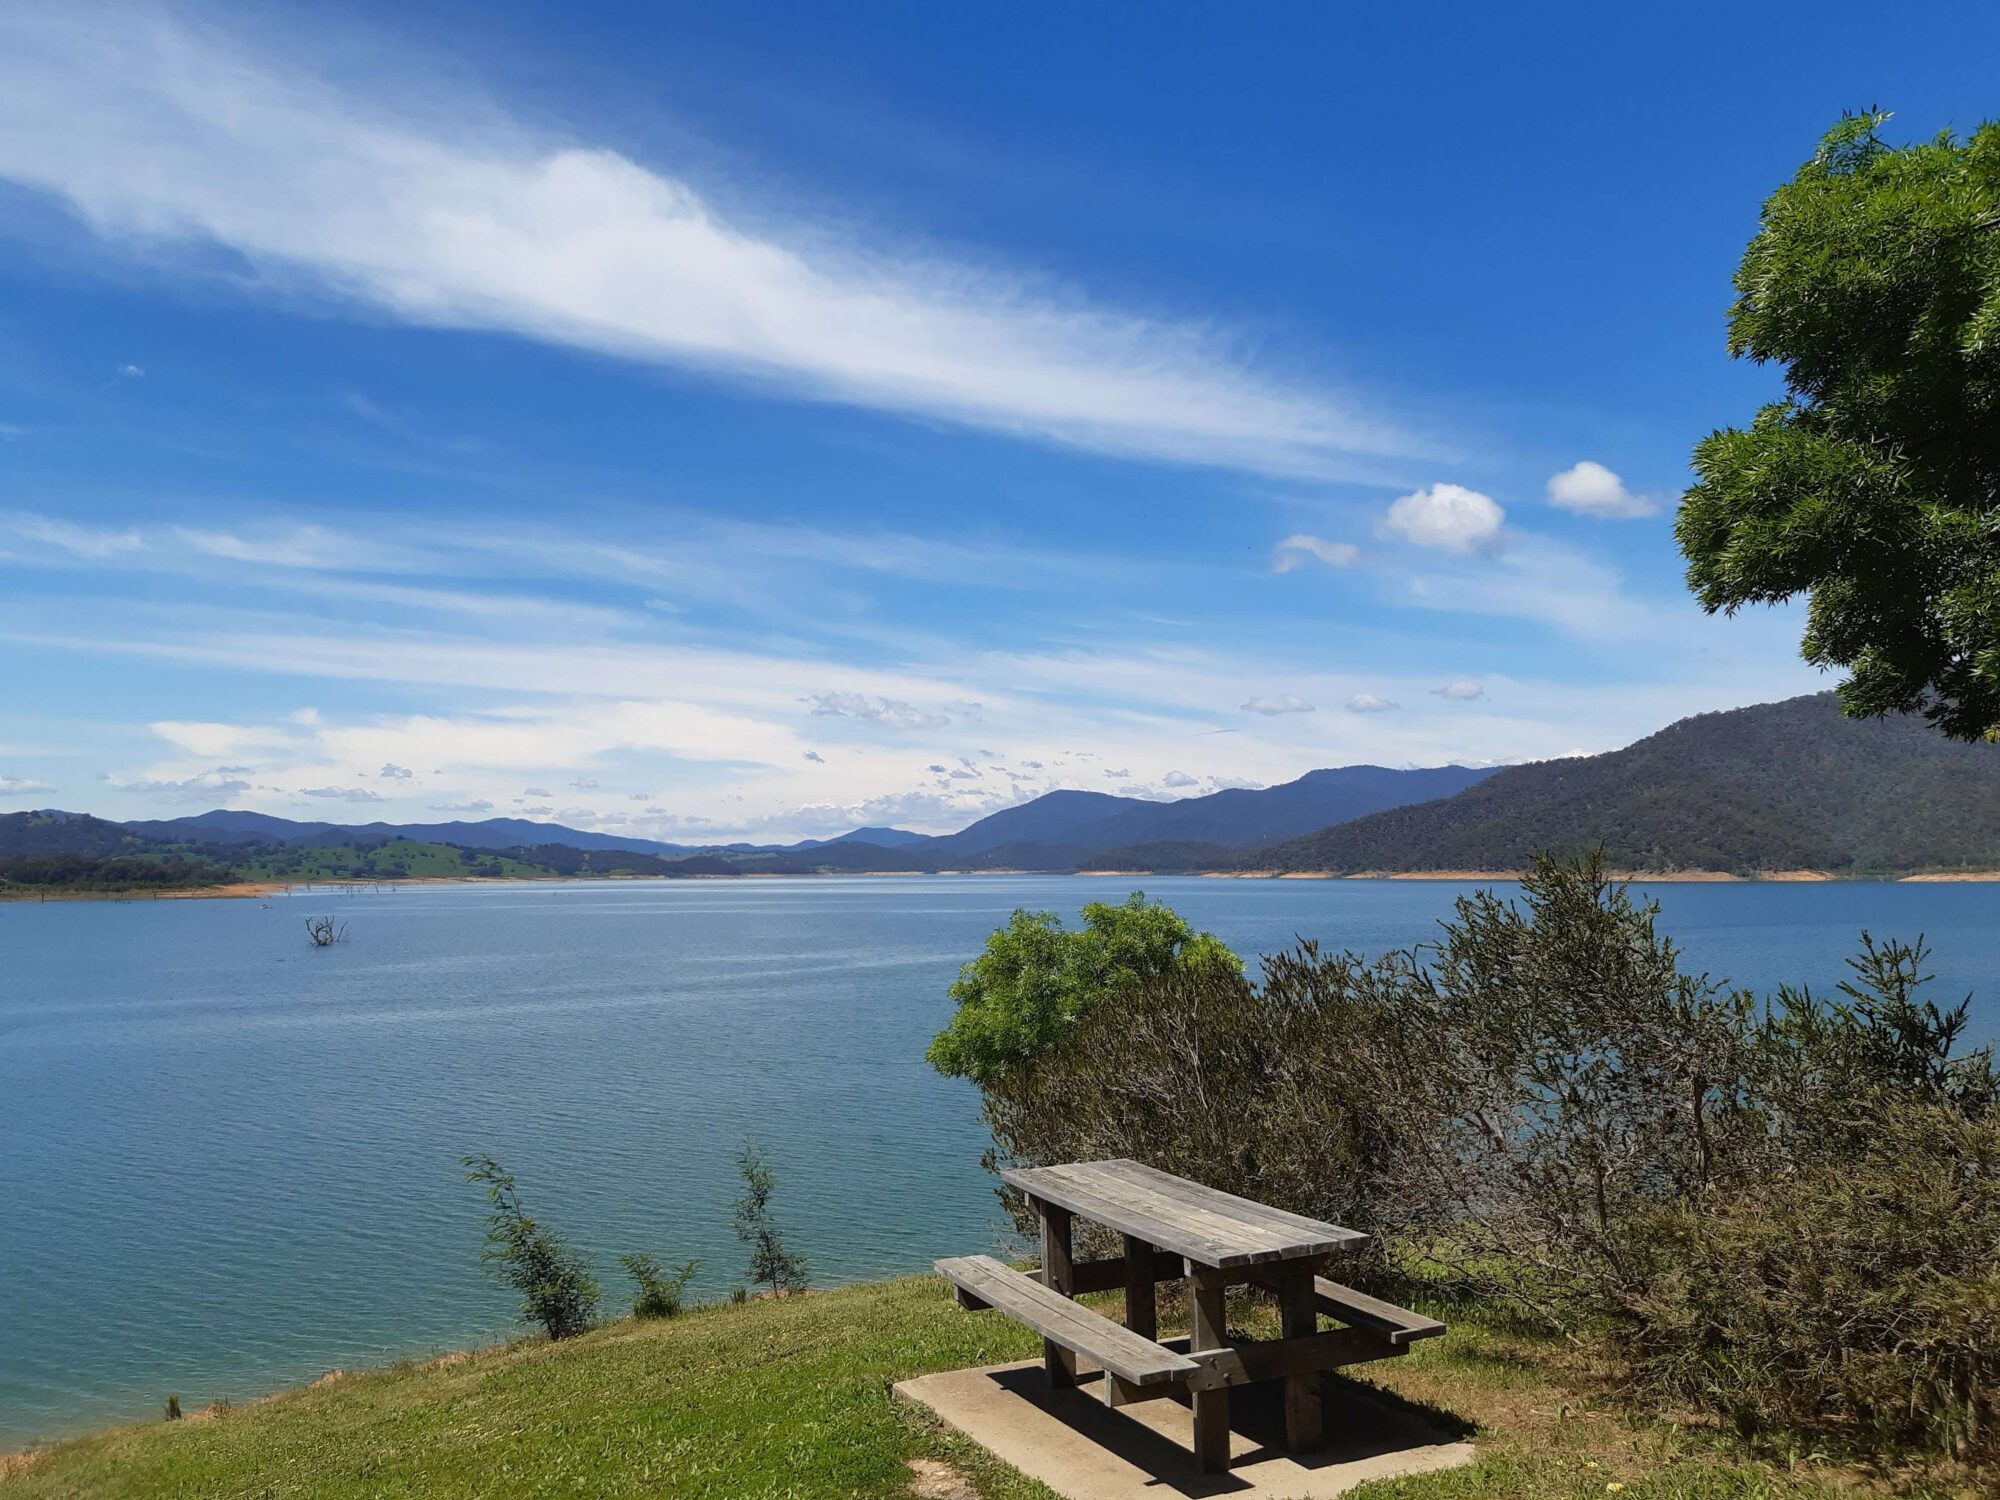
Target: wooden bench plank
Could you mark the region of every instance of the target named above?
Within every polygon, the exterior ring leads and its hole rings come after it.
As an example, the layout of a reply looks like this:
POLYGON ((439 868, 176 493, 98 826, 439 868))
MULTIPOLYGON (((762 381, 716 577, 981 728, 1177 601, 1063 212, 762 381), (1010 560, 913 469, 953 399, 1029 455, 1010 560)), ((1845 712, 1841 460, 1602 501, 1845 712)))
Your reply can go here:
POLYGON ((1322 1311, 1353 1325, 1374 1330, 1386 1336, 1392 1344, 1399 1345, 1443 1334, 1447 1329, 1444 1323, 1386 1302, 1324 1277, 1315 1277, 1314 1290, 1322 1311))
POLYGON ((1146 1386, 1185 1380, 1199 1370, 1195 1362, 1096 1314, 1028 1276, 984 1255, 938 1260, 935 1270, 966 1294, 1006 1314, 1067 1349, 1090 1358, 1127 1385, 1146 1386))

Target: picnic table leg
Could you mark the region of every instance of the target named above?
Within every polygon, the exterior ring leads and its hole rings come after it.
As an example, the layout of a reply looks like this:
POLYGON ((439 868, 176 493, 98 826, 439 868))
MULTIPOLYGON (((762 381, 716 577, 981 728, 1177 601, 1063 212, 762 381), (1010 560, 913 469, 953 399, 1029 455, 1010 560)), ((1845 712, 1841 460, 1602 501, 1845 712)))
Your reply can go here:
MULTIPOLYGON (((1034 1199, 1040 1222, 1042 1278, 1044 1286, 1072 1297, 1074 1289, 1073 1256, 1073 1223, 1070 1211, 1052 1203, 1034 1199)), ((1052 1340, 1044 1339, 1044 1363, 1050 1387, 1060 1389, 1074 1386, 1076 1382, 1076 1355, 1052 1340)))
MULTIPOLYGON (((1192 1392, 1194 1454, 1201 1471, 1213 1473, 1226 1471, 1229 1463, 1230 1433, 1229 1425, 1230 1407, 1229 1390, 1225 1387, 1192 1392)), ((1224 1273, 1211 1268, 1190 1266, 1189 1284, 1192 1313, 1190 1346, 1192 1350, 1220 1349, 1227 1343, 1224 1273)))
MULTIPOLYGON (((1321 1371, 1313 1371, 1285 1377, 1284 1403, 1287 1447, 1295 1453, 1318 1449, 1324 1441, 1324 1389, 1321 1371)), ((1308 1337, 1319 1331, 1312 1263, 1303 1262, 1285 1272, 1279 1288, 1282 1337, 1286 1339, 1308 1337)))
POLYGON ((1154 1274, 1154 1247, 1148 1242, 1128 1234, 1123 1237, 1125 1268, 1125 1323, 1129 1330, 1147 1339, 1157 1339, 1157 1307, 1154 1274))

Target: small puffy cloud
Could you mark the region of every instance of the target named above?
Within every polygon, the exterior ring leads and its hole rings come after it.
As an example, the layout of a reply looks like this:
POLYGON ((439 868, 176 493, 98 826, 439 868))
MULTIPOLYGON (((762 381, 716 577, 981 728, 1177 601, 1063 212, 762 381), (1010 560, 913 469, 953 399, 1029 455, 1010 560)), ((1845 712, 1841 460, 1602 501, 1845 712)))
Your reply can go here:
POLYGON ((1292 694, 1279 694, 1251 698, 1240 705, 1241 710, 1268 716, 1316 712, 1314 705, 1292 694))
POLYGON ((145 372, 140 366, 130 362, 119 365, 116 371, 116 379, 121 380, 127 380, 141 378, 145 372))
POLYGON ((1127 769, 1106 769, 1101 773, 1108 779, 1125 780, 1130 778, 1131 772, 1127 769))
POLYGON ((552 797, 553 793, 546 789, 535 787, 524 788, 523 797, 527 798, 546 799, 552 797))
POLYGON ((365 787, 349 787, 323 786, 325 787, 299 789, 299 795, 325 800, 333 800, 354 803, 378 803, 387 800, 378 793, 365 787))
POLYGON ((1277 544, 1273 554, 1272 572, 1285 573, 1300 567, 1310 559, 1316 559, 1330 567, 1344 567, 1352 565, 1359 558, 1359 548, 1349 543, 1330 541, 1307 534, 1292 534, 1277 544))
POLYGON ((430 804, 428 810, 444 813, 485 813, 493 811, 493 803, 484 799, 477 799, 462 803, 430 804))
POLYGON ((951 769, 947 774, 950 780, 976 780, 981 779, 980 774, 976 771, 963 768, 951 769))
POLYGON ((1619 475, 1597 462, 1585 460, 1552 476, 1547 482, 1547 496, 1552 505, 1577 513, 1606 519, 1631 519, 1654 514, 1659 507, 1653 499, 1627 491, 1619 475))
POLYGON ((1416 544, 1464 553, 1489 550, 1497 543, 1506 512, 1490 496, 1455 484, 1438 483, 1394 500, 1377 528, 1382 534, 1396 536, 1416 544))
POLYGON ((377 774, 378 779, 406 780, 413 779, 415 774, 411 769, 392 763, 385 763, 377 774))
POLYGON ((599 784, 595 778, 580 776, 568 783, 572 789, 585 790, 594 790, 598 788, 599 784))
POLYGON ((52 784, 40 780, 0 775, 0 796, 23 796, 55 791, 52 784))
POLYGON ((1482 698, 1486 695, 1483 685, 1471 679, 1458 679, 1442 686, 1429 690, 1431 694, 1452 701, 1474 701, 1482 698))
POLYGON ((934 763, 927 766, 927 771, 933 774, 942 775, 946 774, 949 768, 940 763, 934 763))
POLYGON ((552 805, 534 805, 522 807, 520 811, 524 816, 546 816, 555 812, 552 805))
POLYGON ((1347 711, 1354 713, 1376 713, 1392 711, 1400 707, 1398 703, 1366 692, 1357 694, 1349 698, 1346 704, 1347 711))
POLYGON ((1177 770, 1170 770, 1163 778, 1163 785, 1170 788, 1184 788, 1199 785, 1199 778, 1187 773, 1177 770))
POLYGON ((826 692, 802 698, 815 716, 847 717, 898 730, 906 730, 943 727, 951 722, 948 716, 920 708, 905 701, 856 693, 826 692))
POLYGON ((824 764, 824 758, 816 750, 808 750, 803 753, 803 759, 809 762, 819 764, 824 764))
POLYGON ((643 792, 634 792, 628 794, 628 800, 642 803, 646 803, 652 801, 652 794, 643 792))

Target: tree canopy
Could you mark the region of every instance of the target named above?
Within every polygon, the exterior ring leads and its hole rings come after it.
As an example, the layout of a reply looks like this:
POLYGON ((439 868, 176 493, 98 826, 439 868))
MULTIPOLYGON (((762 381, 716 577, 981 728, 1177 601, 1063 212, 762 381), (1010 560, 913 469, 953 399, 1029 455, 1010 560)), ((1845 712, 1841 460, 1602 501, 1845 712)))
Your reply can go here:
POLYGON ((2000 124, 1895 148, 1881 138, 1885 112, 1846 117, 1798 172, 1770 197, 1736 276, 1728 339, 1732 355, 1782 365, 1789 396, 1760 410, 1748 427, 1715 431, 1693 453, 1698 480, 1684 499, 1676 529, 1694 595, 1710 613, 1806 595, 1809 615, 1801 653, 1817 666, 1844 668, 1842 707, 1857 717, 1919 711, 1952 738, 1977 739, 2000 727, 2000 124))
POLYGON ((1212 934, 1198 933, 1177 913, 1134 892, 1124 904, 1092 903, 1083 906, 1081 929, 1066 929, 1056 913, 1015 910, 1008 925, 992 933, 982 954, 964 966, 950 992, 958 1007, 950 1023, 933 1039, 926 1056, 940 1072, 990 1086, 1058 1044, 1099 1001, 1143 980, 1215 964, 1240 973, 1241 961, 1212 934))

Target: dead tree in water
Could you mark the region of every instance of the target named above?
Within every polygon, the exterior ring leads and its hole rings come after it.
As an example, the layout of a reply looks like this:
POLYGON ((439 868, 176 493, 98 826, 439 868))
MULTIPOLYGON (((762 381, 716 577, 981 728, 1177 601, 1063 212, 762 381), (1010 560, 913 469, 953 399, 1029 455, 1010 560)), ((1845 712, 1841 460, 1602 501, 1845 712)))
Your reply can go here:
POLYGON ((349 933, 348 924, 336 921, 333 917, 306 918, 305 923, 311 945, 317 948, 324 948, 347 940, 349 933))

